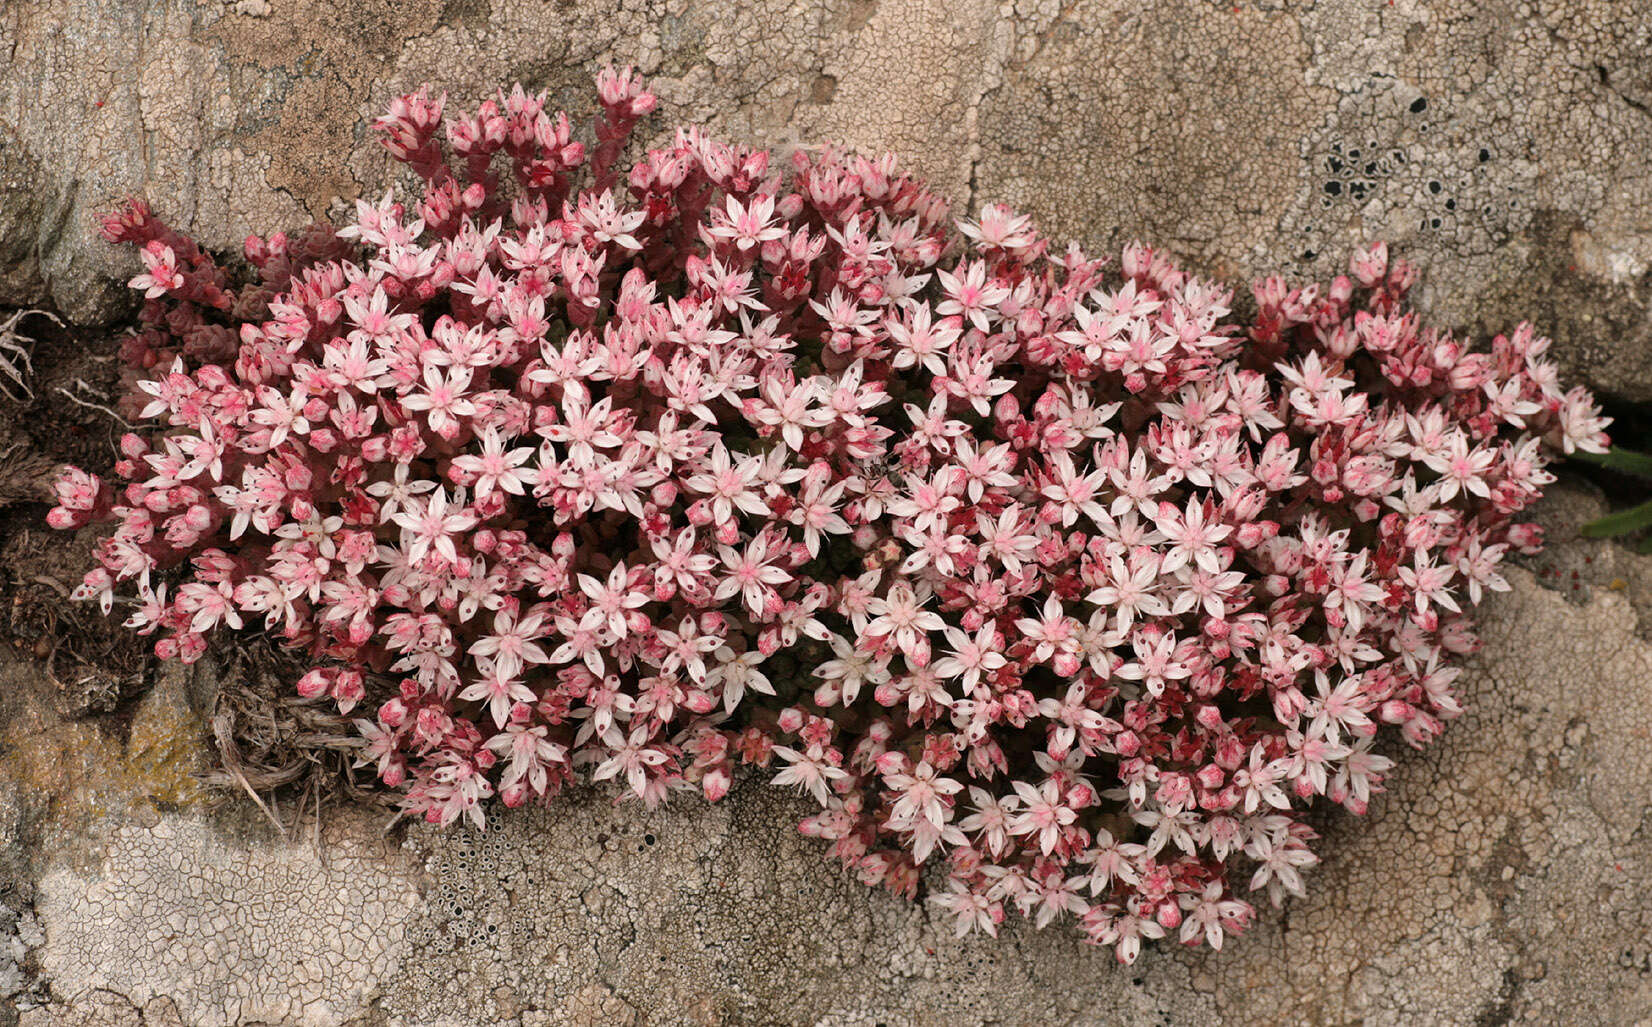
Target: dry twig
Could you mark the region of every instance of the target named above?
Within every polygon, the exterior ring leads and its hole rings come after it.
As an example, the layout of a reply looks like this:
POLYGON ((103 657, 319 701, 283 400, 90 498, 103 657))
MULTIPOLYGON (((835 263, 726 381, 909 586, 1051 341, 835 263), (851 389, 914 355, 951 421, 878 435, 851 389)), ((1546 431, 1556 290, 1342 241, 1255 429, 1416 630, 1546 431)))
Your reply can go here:
POLYGON ((13 401, 34 397, 27 379, 33 375, 31 347, 35 339, 22 333, 17 327, 24 318, 32 315, 44 317, 61 327, 63 323, 53 312, 37 309, 19 309, 0 323, 0 392, 13 401), (21 390, 21 396, 13 391, 13 386, 21 390))

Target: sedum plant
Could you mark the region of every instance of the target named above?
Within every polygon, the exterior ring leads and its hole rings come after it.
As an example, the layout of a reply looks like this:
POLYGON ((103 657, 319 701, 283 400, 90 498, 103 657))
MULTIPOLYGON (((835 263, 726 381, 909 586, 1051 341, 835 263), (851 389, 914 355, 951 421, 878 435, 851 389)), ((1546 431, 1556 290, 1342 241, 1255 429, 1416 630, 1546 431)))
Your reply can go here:
POLYGON ((1150 938, 1217 947, 1252 920, 1251 894, 1279 903, 1317 860, 1304 812, 1318 796, 1362 813, 1391 766, 1385 736, 1422 746, 1458 713, 1455 658, 1476 647, 1468 608, 1505 584, 1499 562, 1542 541, 1518 516, 1548 481, 1555 454, 1605 449, 1604 421, 1584 390, 1561 391, 1542 339, 1526 325, 1478 352, 1403 308, 1414 270, 1375 244, 1328 286, 1257 282, 1252 314, 1236 315, 1231 293, 1134 244, 1115 261, 1051 244, 1027 218, 995 205, 968 221, 895 164, 821 147, 778 159, 686 128, 627 167, 619 159, 655 99, 629 71, 601 74, 592 144, 520 87, 459 116, 426 90, 399 98, 376 125, 391 153, 423 182, 416 199, 360 202, 349 226, 247 240, 240 279, 136 200, 103 221, 106 238, 141 248, 142 327, 123 347, 137 419, 109 481, 67 468, 48 520, 63 530, 112 521, 78 595, 123 608, 162 658, 196 660, 222 631, 268 631, 311 663, 296 691, 356 716, 361 758, 408 811, 437 824, 482 823, 484 803, 546 804, 573 780, 609 781, 651 806, 682 790, 722 799, 739 767, 757 768, 819 808, 799 825, 864 881, 913 898, 922 879, 959 931, 995 931, 1009 912, 1070 924, 1129 963, 1150 938))
MULTIPOLYGON (((1586 537, 1599 538, 1614 538, 1630 535, 1652 526, 1652 500, 1647 500, 1627 509, 1613 512, 1582 525, 1579 532, 1586 537)), ((1580 451, 1573 455, 1579 462, 1644 481, 1652 480, 1652 455, 1619 447, 1615 447, 1603 453, 1580 451)), ((1652 553, 1652 536, 1643 536, 1636 543, 1636 550, 1643 554, 1652 553)))

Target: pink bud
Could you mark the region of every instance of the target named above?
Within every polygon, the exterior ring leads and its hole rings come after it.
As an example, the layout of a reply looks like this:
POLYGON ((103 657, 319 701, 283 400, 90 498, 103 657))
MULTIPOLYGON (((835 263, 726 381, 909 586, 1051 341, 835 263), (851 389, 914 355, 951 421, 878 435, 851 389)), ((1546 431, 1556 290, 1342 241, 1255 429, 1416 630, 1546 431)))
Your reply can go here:
POLYGON ((732 775, 727 763, 719 764, 708 770, 702 781, 702 787, 707 800, 714 802, 723 798, 728 792, 732 782, 732 775))
POLYGON ((359 671, 351 668, 339 671, 332 684, 330 690, 333 697, 341 702, 358 703, 365 695, 363 674, 359 671))
POLYGON ((316 668, 309 671, 300 677, 296 685, 296 689, 299 695, 305 698, 314 698, 328 691, 334 671, 321 668, 316 668))
POLYGON ((387 787, 396 788, 405 782, 406 776, 405 766, 400 759, 396 759, 384 766, 380 774, 380 779, 387 787))
POLYGON ((1167 930, 1173 930, 1179 927, 1183 918, 1179 905, 1173 901, 1167 900, 1160 903, 1155 914, 1155 920, 1167 930))
POLYGON ((192 664, 204 656, 207 650, 207 641, 204 635, 192 632, 179 636, 177 656, 180 661, 186 664, 192 664))
POLYGON ((1391 724, 1402 724, 1406 722, 1414 715, 1415 711, 1409 704, 1397 699, 1391 699, 1381 704, 1378 709, 1378 716, 1383 722, 1391 724))
POLYGON ((1220 731, 1225 725, 1224 719, 1219 708, 1215 705, 1207 704, 1199 707, 1195 715, 1195 721, 1208 731, 1215 732, 1220 731))
POLYGON ((880 755, 875 762, 876 767, 879 773, 886 776, 894 774, 904 773, 911 769, 911 762, 903 752, 897 751, 890 751, 880 755))

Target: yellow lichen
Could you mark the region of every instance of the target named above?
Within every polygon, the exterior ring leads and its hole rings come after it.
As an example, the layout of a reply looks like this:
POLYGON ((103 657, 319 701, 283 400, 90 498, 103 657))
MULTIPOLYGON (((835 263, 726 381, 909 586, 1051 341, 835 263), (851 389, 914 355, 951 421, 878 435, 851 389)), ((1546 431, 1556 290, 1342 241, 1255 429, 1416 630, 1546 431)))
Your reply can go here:
POLYGON ((140 805, 169 808, 188 807, 200 799, 203 787, 195 775, 204 767, 203 729, 200 719, 159 689, 139 707, 125 742, 87 722, 63 721, 41 705, 30 701, 6 726, 0 741, 0 777, 16 782, 37 796, 50 796, 49 817, 59 825, 71 828, 90 818, 124 814, 140 805))

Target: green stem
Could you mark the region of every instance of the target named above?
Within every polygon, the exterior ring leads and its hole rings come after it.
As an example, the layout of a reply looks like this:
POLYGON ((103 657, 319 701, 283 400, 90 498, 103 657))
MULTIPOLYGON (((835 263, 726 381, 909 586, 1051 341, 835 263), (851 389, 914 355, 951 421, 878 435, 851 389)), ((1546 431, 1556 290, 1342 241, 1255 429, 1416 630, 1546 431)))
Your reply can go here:
POLYGON ((1645 478, 1652 478, 1652 455, 1615 447, 1603 454, 1590 453, 1579 450, 1571 454, 1571 458, 1604 468, 1645 478))
POLYGON ((1607 515, 1583 525, 1580 530, 1583 537, 1596 538, 1616 537, 1652 525, 1652 499, 1639 505, 1626 510, 1607 515))

